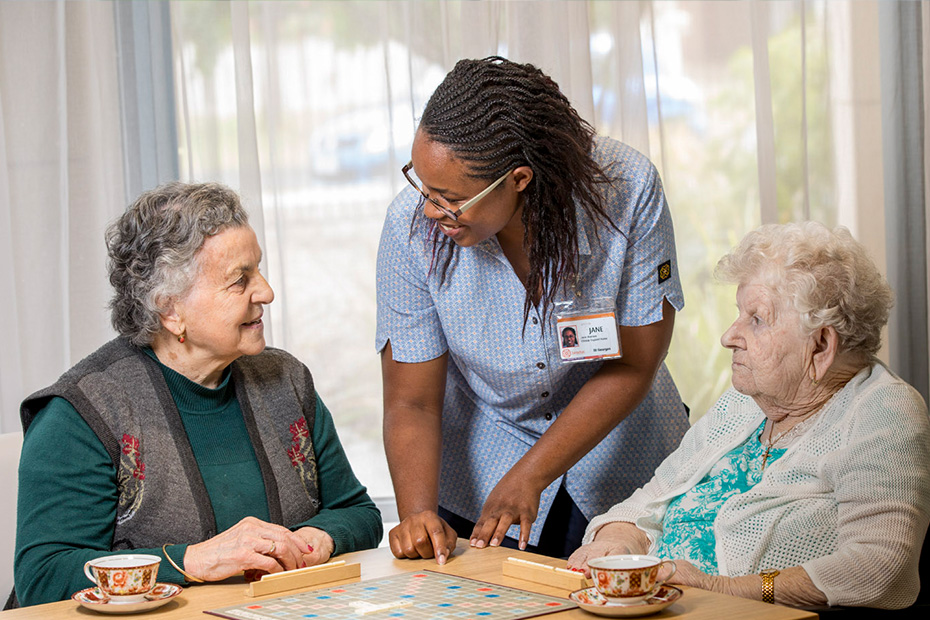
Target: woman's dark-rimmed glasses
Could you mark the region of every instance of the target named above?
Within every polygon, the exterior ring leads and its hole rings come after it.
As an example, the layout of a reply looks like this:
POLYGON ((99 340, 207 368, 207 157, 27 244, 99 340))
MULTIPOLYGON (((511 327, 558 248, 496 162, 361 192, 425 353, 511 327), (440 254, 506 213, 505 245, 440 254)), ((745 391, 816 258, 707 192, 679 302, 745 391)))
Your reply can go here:
POLYGON ((402 168, 402 172, 407 180, 423 197, 430 202, 445 215, 455 221, 466 211, 487 195, 506 179, 510 172, 506 172, 483 191, 463 204, 455 212, 441 204, 424 192, 414 179, 409 173, 413 165, 411 161, 402 168))

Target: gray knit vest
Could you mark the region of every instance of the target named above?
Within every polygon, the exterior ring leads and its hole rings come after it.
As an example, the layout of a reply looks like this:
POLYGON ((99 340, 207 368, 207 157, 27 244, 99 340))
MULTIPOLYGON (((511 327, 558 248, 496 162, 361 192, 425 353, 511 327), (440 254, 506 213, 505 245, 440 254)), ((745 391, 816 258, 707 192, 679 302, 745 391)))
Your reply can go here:
MULTIPOLYGON (((217 535, 212 506, 177 409, 158 363, 122 337, 112 340, 69 370, 53 385, 29 396, 21 405, 21 421, 25 432, 38 412, 55 396, 65 398, 82 416, 106 448, 117 471, 119 501, 112 550, 158 547, 167 543, 197 543, 217 535)), ((313 517, 320 508, 316 457, 311 441, 316 408, 316 397, 311 375, 305 366, 286 352, 269 348, 259 355, 242 357, 231 365, 231 378, 263 478, 271 521, 288 527, 313 517)))

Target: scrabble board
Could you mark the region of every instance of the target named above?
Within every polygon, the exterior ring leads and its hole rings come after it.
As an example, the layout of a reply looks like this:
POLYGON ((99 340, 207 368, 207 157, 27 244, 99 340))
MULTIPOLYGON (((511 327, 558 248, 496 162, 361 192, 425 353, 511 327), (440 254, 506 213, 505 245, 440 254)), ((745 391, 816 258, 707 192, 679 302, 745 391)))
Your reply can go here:
POLYGON ((233 620, 329 620, 351 618, 374 620, 401 618, 409 620, 429 620, 445 618, 452 620, 518 620, 575 608, 576 604, 566 599, 543 595, 466 578, 429 571, 421 571, 326 588, 207 611, 207 613, 233 620))

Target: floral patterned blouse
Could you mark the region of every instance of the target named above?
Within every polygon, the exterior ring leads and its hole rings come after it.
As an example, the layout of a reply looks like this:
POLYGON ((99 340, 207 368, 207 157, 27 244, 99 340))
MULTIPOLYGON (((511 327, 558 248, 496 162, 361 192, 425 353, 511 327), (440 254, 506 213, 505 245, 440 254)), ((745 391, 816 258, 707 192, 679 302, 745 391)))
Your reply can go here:
MULTIPOLYGON (((718 575, 714 522, 719 510, 728 499, 749 490, 759 482, 762 476, 766 448, 759 439, 765 425, 764 421, 745 442, 722 457, 698 484, 670 502, 663 521, 663 533, 657 544, 655 554, 664 559, 686 559, 707 574, 718 575)), ((772 448, 765 464, 769 465, 783 455, 786 449, 772 448)))

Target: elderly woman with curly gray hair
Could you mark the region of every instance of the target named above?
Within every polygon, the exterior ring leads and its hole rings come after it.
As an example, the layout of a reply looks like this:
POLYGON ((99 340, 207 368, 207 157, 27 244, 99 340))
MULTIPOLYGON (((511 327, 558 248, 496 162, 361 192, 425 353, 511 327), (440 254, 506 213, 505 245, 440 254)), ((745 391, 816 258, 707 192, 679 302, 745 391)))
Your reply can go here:
POLYGON ((259 269, 262 253, 237 194, 220 185, 171 183, 141 195, 108 230, 109 278, 116 292, 111 303, 113 325, 120 334, 64 374, 55 384, 26 398, 20 410, 25 434, 20 467, 15 586, 20 603, 29 605, 59 600, 86 586, 81 568, 87 560, 129 549, 162 557, 158 579, 174 583, 217 581, 245 571, 277 572, 325 562, 334 554, 377 546, 383 532, 379 511, 351 470, 329 412, 316 392, 309 370, 291 355, 265 346, 263 312, 275 295, 259 269))
POLYGON ((753 232, 717 264, 718 278, 737 284, 737 318, 720 340, 732 353, 732 388, 687 432, 678 449, 661 464, 652 480, 626 500, 590 522, 582 546, 569 558, 569 566, 586 570, 593 558, 615 554, 648 554, 677 561, 673 582, 796 607, 863 606, 893 609, 911 605, 919 592, 918 560, 930 516, 930 427, 926 405, 916 391, 875 358, 892 302, 892 292, 858 242, 842 227, 832 231, 815 223, 764 226, 753 232))

